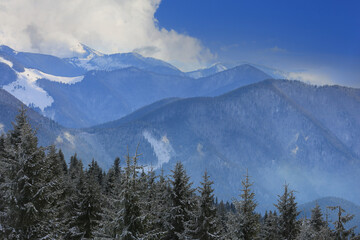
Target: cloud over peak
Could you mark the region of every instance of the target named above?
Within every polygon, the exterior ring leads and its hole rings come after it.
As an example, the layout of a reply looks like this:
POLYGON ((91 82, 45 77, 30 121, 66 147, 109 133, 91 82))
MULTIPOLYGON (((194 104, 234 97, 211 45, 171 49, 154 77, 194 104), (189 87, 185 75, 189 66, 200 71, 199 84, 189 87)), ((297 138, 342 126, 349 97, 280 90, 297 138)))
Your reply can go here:
POLYGON ((65 0, 59 1, 37 0, 2 0, 0 4, 0 16, 2 20, 0 32, 0 44, 8 45, 18 50, 25 51, 31 51, 56 55, 62 57, 68 57, 81 50, 78 43, 81 42, 105 53, 126 52, 135 51, 145 56, 158 58, 172 63, 185 70, 199 67, 213 58, 212 53, 202 45, 198 39, 172 30, 165 29, 160 27, 154 15, 162 0, 65 0))

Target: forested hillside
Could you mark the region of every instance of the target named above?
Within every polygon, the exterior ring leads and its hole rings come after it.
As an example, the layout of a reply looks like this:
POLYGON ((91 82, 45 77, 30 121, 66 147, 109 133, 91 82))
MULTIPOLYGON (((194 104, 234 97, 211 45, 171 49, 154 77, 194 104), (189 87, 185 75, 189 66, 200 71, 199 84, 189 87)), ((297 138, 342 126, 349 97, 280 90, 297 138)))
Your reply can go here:
POLYGON ((2 239, 170 239, 323 239, 347 239, 355 236, 353 228, 345 229, 343 224, 352 220, 353 215, 344 212, 341 206, 329 206, 330 210, 338 212, 338 219, 332 227, 325 219, 318 205, 313 209, 310 219, 298 219, 299 214, 295 191, 291 190, 288 185, 284 185, 283 194, 279 195, 275 204, 276 210, 267 212, 263 216, 257 213, 257 203, 252 180, 248 173, 239 179, 242 187, 232 203, 218 202, 213 193, 213 183, 208 173, 204 170, 201 186, 195 189, 182 163, 178 161, 169 175, 157 174, 150 168, 144 168, 139 161, 140 154, 137 150, 133 155, 127 154, 123 165, 117 157, 111 168, 105 173, 94 160, 84 168, 82 161, 74 154, 67 165, 62 152, 53 146, 45 147, 38 147, 38 140, 27 119, 26 110, 21 109, 15 120, 13 128, 0 138, 0 235, 2 239))

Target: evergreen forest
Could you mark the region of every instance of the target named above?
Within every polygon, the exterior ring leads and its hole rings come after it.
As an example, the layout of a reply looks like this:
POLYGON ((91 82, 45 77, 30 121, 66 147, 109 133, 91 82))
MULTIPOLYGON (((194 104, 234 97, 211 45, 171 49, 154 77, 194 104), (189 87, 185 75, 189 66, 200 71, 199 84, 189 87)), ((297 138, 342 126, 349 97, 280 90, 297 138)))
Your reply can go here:
POLYGON ((103 171, 94 159, 88 166, 83 166, 82 161, 74 153, 68 164, 62 152, 54 146, 40 147, 36 136, 36 132, 29 123, 24 107, 19 112, 13 124, 13 129, 0 136, 0 239, 101 239, 148 240, 157 239, 172 240, 195 239, 203 240, 222 239, 234 240, 238 239, 295 240, 322 239, 327 240, 360 239, 360 236, 355 234, 355 228, 347 228, 345 224, 353 219, 354 215, 348 213, 340 206, 329 206, 328 210, 337 212, 337 221, 329 222, 319 206, 315 207, 307 218, 300 219, 296 198, 296 192, 285 184, 282 193, 274 204, 274 210, 259 214, 256 210, 257 205, 256 196, 253 190, 253 181, 247 172, 241 180, 242 188, 232 202, 218 201, 213 191, 211 176, 205 171, 199 188, 194 187, 182 163, 178 162, 172 171, 167 175, 162 172, 157 172, 139 163, 139 151, 114 160, 113 165, 107 172, 103 171))

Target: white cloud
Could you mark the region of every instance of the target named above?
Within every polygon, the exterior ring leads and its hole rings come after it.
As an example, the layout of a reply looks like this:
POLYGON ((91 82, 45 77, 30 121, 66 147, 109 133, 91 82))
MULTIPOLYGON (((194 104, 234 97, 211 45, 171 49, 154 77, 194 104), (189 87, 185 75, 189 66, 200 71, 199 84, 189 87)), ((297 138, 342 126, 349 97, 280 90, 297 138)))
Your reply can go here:
POLYGON ((305 72, 282 72, 284 78, 291 80, 299 80, 308 83, 318 85, 330 85, 334 84, 334 83, 331 78, 325 74, 321 73, 307 71, 305 72))
POLYGON ((323 72, 314 70, 291 71, 285 71, 263 67, 259 69, 261 69, 273 77, 278 79, 297 80, 302 81, 311 84, 320 85, 331 85, 336 84, 331 76, 332 75, 323 72))
POLYGON ((278 53, 285 53, 288 51, 285 49, 281 48, 277 46, 273 46, 275 47, 269 49, 270 51, 278 53))
POLYGON ((0 38, 0 44, 4 44, 22 51, 32 51, 57 55, 63 57, 70 56, 80 51, 78 43, 81 42, 105 53, 124 52, 129 52, 134 50, 147 56, 153 57, 174 63, 185 70, 189 70, 200 67, 213 56, 210 51, 203 46, 199 40, 190 36, 171 30, 160 28, 154 15, 162 0, 63 0, 59 1, 39 0, 1 0, 0 5, 0 17, 1 21, 0 38))

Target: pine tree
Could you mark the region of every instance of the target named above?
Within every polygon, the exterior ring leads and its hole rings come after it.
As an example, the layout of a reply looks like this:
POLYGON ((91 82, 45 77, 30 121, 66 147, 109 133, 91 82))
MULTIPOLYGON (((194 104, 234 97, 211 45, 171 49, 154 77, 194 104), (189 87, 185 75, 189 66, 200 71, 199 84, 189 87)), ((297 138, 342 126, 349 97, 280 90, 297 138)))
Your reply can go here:
POLYGON ((99 181, 99 173, 100 172, 96 171, 98 166, 96 162, 93 161, 85 175, 85 180, 84 184, 81 189, 82 195, 80 206, 80 215, 78 219, 79 221, 80 230, 84 233, 84 238, 91 238, 99 236, 99 229, 101 217, 102 209, 101 205, 102 201, 100 186, 99 181))
POLYGON ((311 212, 311 216, 310 223, 313 230, 317 233, 318 233, 325 227, 326 223, 323 218, 323 214, 322 213, 319 205, 317 203, 315 207, 316 208, 313 208, 311 212))
POLYGON ((104 203, 102 219, 103 232, 105 236, 112 238, 116 238, 117 214, 119 211, 121 204, 121 193, 122 181, 121 176, 120 159, 116 158, 113 165, 109 170, 105 178, 104 197, 104 203))
POLYGON ((260 221, 259 223, 260 218, 259 214, 255 213, 255 209, 257 205, 255 201, 255 193, 251 189, 252 183, 250 182, 248 172, 247 172, 243 181, 242 179, 242 193, 240 196, 241 200, 234 203, 236 208, 236 212, 233 217, 233 222, 232 226, 233 230, 232 232, 233 238, 237 238, 246 240, 255 239, 259 233, 260 229, 260 221))
POLYGON ((153 171, 150 172, 149 185, 150 191, 152 191, 151 195, 155 196, 154 202, 151 203, 152 206, 150 216, 151 214, 151 218, 148 222, 148 229, 152 229, 148 238, 146 239, 163 239, 166 234, 166 217, 170 210, 170 201, 169 203, 170 190, 169 181, 165 177, 162 169, 160 174, 158 182, 153 182, 155 177, 153 171))
POLYGON ((89 164, 88 174, 92 176, 96 180, 100 187, 101 186, 103 185, 103 172, 101 168, 99 166, 97 162, 93 159, 90 165, 89 164))
POLYGON ((117 177, 115 178, 121 178, 121 172, 120 159, 119 157, 116 157, 114 161, 113 167, 115 176, 117 177))
POLYGON ((138 158, 139 156, 136 150, 135 156, 131 158, 128 153, 126 157, 126 166, 121 195, 121 208, 118 214, 118 224, 116 229, 117 233, 116 237, 117 239, 130 240, 141 239, 143 235, 145 230, 144 221, 142 214, 140 203, 140 194, 138 174, 138 170, 142 168, 137 165, 138 158))
POLYGON ((211 186, 213 183, 209 178, 206 170, 203 177, 203 182, 201 182, 202 187, 200 189, 200 202, 199 206, 200 212, 196 222, 196 229, 195 234, 196 238, 203 240, 208 240, 217 239, 220 237, 217 235, 216 214, 216 208, 214 205, 214 199, 213 190, 211 186))
POLYGON ((191 188, 192 185, 181 162, 177 162, 174 170, 172 170, 172 178, 170 182, 171 184, 170 200, 171 202, 169 212, 167 219, 167 233, 165 239, 172 240, 188 239, 192 237, 192 226, 194 218, 195 203, 193 199, 193 194, 195 190, 191 188))
POLYGON ((219 239, 223 239, 225 240, 227 235, 228 235, 228 224, 227 226, 228 218, 228 213, 224 203, 222 199, 219 204, 217 206, 217 230, 219 237, 219 239))
POLYGON ((80 228, 78 218, 82 214, 80 206, 83 198, 83 190, 85 182, 85 178, 82 161, 78 159, 76 154, 70 158, 70 165, 68 170, 68 174, 65 176, 66 186, 65 192, 66 196, 64 207, 64 218, 63 220, 64 224, 68 230, 65 236, 65 239, 80 239, 83 237, 83 233, 80 228))
POLYGON ((19 112, 13 125, 13 130, 9 131, 6 138, 2 160, 2 164, 5 170, 7 185, 5 190, 6 202, 6 230, 8 238, 33 239, 46 237, 50 231, 47 222, 47 217, 44 210, 48 203, 48 198, 46 188, 46 170, 45 172, 46 161, 44 149, 37 146, 38 142, 35 131, 31 127, 27 119, 26 111, 23 107, 19 112))
POLYGON ((48 148, 48 152, 46 158, 46 163, 44 167, 45 171, 45 184, 42 191, 46 192, 47 200, 47 204, 44 208, 44 212, 48 219, 48 223, 51 229, 51 238, 59 238, 66 231, 66 227, 63 222, 64 214, 64 207, 66 195, 66 185, 64 167, 61 152, 56 152, 56 148, 53 145, 48 148))
POLYGON ((272 212, 271 210, 264 218, 264 222, 263 222, 260 235, 260 239, 269 240, 276 240, 280 238, 279 234, 278 223, 278 219, 276 211, 272 212))
POLYGON ((297 216, 301 213, 297 211, 297 204, 295 201, 294 191, 289 191, 288 189, 288 185, 284 185, 284 192, 282 196, 277 196, 279 197, 278 202, 275 206, 278 210, 279 212, 278 225, 279 223, 279 230, 280 236, 284 239, 290 240, 295 239, 299 232, 299 224, 297 220, 297 216))
MULTIPOLYGON (((70 163, 68 171, 68 174, 71 180, 76 183, 78 179, 79 179, 81 175, 80 173, 83 172, 83 165, 81 160, 77 158, 77 154, 75 153, 70 159, 70 163)), ((74 185, 76 185, 75 183, 74 185)))
POLYGON ((6 135, 2 134, 0 136, 0 239, 5 239, 6 235, 5 231, 6 227, 7 215, 7 185, 8 180, 6 176, 6 172, 5 157, 5 139, 6 135))
MULTIPOLYGON (((143 214, 146 220, 145 228, 146 228, 145 232, 144 239, 161 239, 165 232, 162 222, 162 217, 164 213, 164 206, 160 206, 166 202, 162 202, 162 197, 163 191, 162 193, 161 185, 156 182, 157 177, 151 168, 147 175, 144 171, 141 176, 142 180, 141 181, 144 194, 141 200, 142 204, 143 214)), ((163 179, 159 180, 163 182, 163 179)), ((163 190, 166 191, 166 189, 163 190)))
POLYGON ((334 225, 335 240, 344 240, 349 238, 354 231, 355 227, 349 228, 351 229, 346 229, 344 225, 345 224, 350 221, 354 218, 354 215, 346 214, 344 217, 343 213, 347 212, 340 206, 330 206, 329 209, 333 211, 337 210, 337 220, 333 223, 334 225))
MULTIPOLYGON (((102 204, 102 200, 100 186, 98 182, 98 176, 94 174, 94 171, 88 171, 84 172, 79 169, 79 175, 76 179, 76 186, 71 196, 71 200, 70 205, 72 208, 70 212, 71 220, 69 224, 69 230, 66 236, 66 239, 91 239, 97 237, 102 237, 102 231, 100 231, 101 224, 102 204)), ((89 169, 94 167, 95 163, 94 161, 89 167, 89 169)), ((77 166, 82 166, 81 160, 78 161, 79 165, 77 166)))
POLYGON ((322 240, 335 240, 335 236, 333 232, 330 228, 329 225, 327 208, 325 217, 326 216, 323 227, 320 230, 316 235, 317 239, 322 240))
POLYGON ((296 238, 296 240, 309 240, 318 239, 315 232, 314 227, 313 229, 311 223, 308 219, 304 219, 301 221, 301 225, 299 233, 296 238))
POLYGON ((63 168, 63 173, 66 174, 68 173, 68 167, 66 162, 65 159, 64 155, 61 149, 60 149, 58 153, 60 160, 58 161, 60 161, 63 168))

